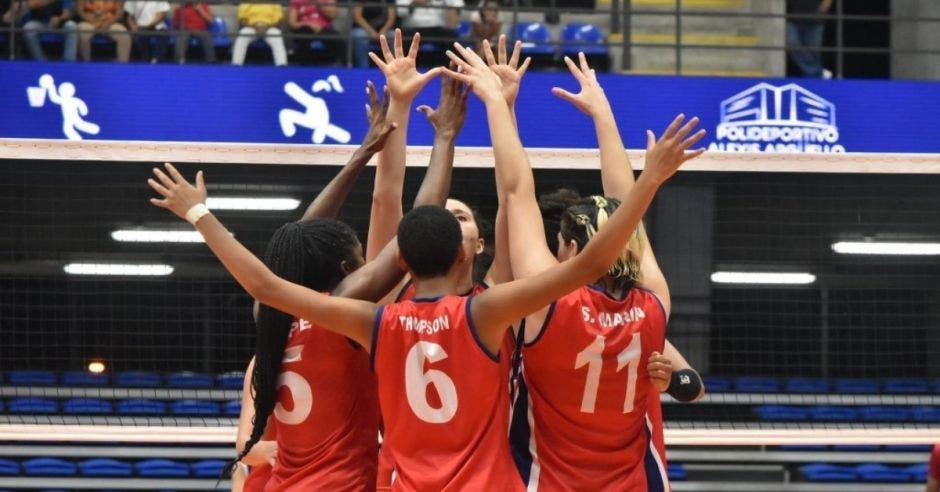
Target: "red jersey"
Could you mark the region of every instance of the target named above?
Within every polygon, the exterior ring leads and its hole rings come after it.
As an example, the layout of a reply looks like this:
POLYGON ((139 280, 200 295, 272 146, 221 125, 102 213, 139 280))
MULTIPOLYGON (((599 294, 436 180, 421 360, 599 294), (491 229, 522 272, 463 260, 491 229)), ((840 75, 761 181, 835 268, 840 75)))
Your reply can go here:
POLYGON ((251 467, 242 489, 245 492, 259 492, 264 491, 266 485, 271 476, 271 472, 272 470, 270 465, 265 464, 260 466, 251 467))
POLYGON ((932 449, 931 456, 929 461, 928 470, 928 478, 931 479, 940 481, 940 444, 935 444, 932 449))
POLYGON ((372 353, 383 419, 386 423, 383 455, 396 471, 391 490, 416 490, 439 491, 478 490, 523 491, 523 486, 512 461, 507 436, 509 413, 508 374, 505 354, 493 356, 479 343, 469 315, 472 297, 446 296, 438 298, 403 301, 382 307, 377 311, 372 353))
POLYGON ((348 339, 302 320, 296 320, 292 325, 278 380, 278 397, 272 420, 276 428, 278 446, 277 461, 265 490, 374 490, 375 484, 377 442, 379 419, 375 378, 369 366, 369 355, 362 347, 348 339))
POLYGON ((614 299, 601 290, 585 286, 559 299, 550 306, 545 323, 536 339, 522 346, 523 383, 517 402, 514 424, 526 427, 512 429, 515 458, 529 490, 660 491, 669 489, 663 458, 652 442, 653 432, 648 418, 649 400, 659 395, 649 379, 647 361, 653 351, 663 352, 665 337, 665 313, 657 298, 651 292, 636 288, 630 289, 623 300, 614 299))

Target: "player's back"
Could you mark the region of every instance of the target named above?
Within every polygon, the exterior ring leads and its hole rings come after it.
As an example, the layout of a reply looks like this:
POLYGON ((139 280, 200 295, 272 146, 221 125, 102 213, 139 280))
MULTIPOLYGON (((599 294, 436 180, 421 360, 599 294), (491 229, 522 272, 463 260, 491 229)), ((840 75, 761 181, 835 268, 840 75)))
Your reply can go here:
POLYGON ((641 289, 630 289, 623 300, 618 300, 593 287, 583 287, 557 300, 550 308, 541 331, 535 339, 523 346, 523 382, 515 411, 513 445, 520 471, 530 490, 578 490, 607 491, 668 490, 662 459, 651 442, 647 399, 659 396, 650 381, 646 366, 651 352, 664 350, 665 314, 654 294, 641 289))
POLYGON ((277 429, 278 450, 277 463, 265 490, 374 490, 375 482, 379 414, 374 376, 369 366, 369 356, 365 349, 348 339, 302 320, 296 320, 292 326, 278 381, 278 400, 272 417, 277 429))
POLYGON ((394 490, 448 491, 453 490, 524 490, 512 461, 507 438, 509 403, 507 366, 499 362, 510 355, 501 353, 495 358, 478 341, 469 318, 469 307, 473 297, 447 296, 439 298, 397 302, 379 309, 373 341, 373 354, 383 418, 386 423, 383 453, 395 469, 394 490))

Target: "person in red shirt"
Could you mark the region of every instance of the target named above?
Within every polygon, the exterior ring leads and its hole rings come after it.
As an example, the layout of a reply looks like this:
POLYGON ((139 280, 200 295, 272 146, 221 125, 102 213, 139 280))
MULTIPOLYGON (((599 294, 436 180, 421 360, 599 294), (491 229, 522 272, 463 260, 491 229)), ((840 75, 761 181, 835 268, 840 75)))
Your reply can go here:
POLYGON ((174 12, 173 24, 177 32, 175 51, 176 58, 179 63, 185 63, 191 37, 197 37, 206 63, 216 63, 213 35, 209 31, 209 24, 213 21, 214 17, 209 5, 202 2, 187 2, 180 5, 174 12))
POLYGON ((333 25, 333 21, 337 15, 337 8, 334 0, 291 0, 288 7, 288 24, 291 31, 299 36, 294 39, 295 51, 299 60, 303 63, 311 64, 315 61, 314 52, 311 46, 312 40, 320 40, 326 48, 326 58, 331 62, 343 66, 346 59, 346 47, 343 39, 333 25))
POLYGON ((940 491, 940 444, 935 444, 932 449, 928 467, 926 488, 926 492, 936 492, 940 491))

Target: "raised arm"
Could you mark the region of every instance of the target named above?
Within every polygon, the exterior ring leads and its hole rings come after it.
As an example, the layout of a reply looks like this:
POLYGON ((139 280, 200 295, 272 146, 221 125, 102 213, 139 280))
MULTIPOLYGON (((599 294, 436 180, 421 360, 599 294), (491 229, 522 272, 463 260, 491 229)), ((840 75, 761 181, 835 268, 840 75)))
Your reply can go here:
POLYGON ((379 252, 394 236, 403 214, 402 207, 402 191, 405 173, 407 133, 411 106, 415 97, 428 82, 440 73, 440 68, 431 69, 423 74, 417 73, 416 60, 420 45, 420 35, 416 33, 413 38, 407 56, 403 51, 401 31, 396 28, 394 40, 394 52, 389 49, 388 42, 384 36, 378 37, 383 54, 381 58, 374 53, 370 53, 370 57, 385 75, 391 98, 387 119, 397 124, 400 130, 393 133, 379 157, 375 180, 366 251, 366 261, 373 259, 379 252))
POLYGON ((178 216, 194 224, 211 250, 240 285, 258 302, 303 319, 350 338, 364 347, 371 347, 372 326, 377 305, 369 302, 325 295, 282 279, 269 270, 266 265, 239 242, 205 206, 206 190, 202 171, 197 172, 195 188, 171 164, 166 163, 167 174, 154 167, 155 178, 148 179, 148 183, 162 198, 151 198, 151 204, 170 210, 178 216))
POLYGON ((360 146, 356 149, 347 163, 334 178, 330 181, 310 204, 302 217, 300 221, 307 221, 315 218, 330 217, 336 217, 362 170, 371 159, 374 154, 382 150, 391 134, 398 124, 387 120, 386 116, 389 106, 389 96, 386 89, 382 102, 379 100, 374 86, 370 80, 367 84, 367 92, 369 99, 366 109, 369 129, 360 146))

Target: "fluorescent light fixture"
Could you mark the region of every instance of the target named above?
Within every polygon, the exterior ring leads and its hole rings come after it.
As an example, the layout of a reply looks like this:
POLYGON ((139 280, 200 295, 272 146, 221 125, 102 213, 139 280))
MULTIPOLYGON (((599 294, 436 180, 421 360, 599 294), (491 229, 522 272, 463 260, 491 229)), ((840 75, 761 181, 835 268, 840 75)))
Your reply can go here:
POLYGON ((163 276, 170 275, 174 270, 173 266, 162 264, 123 264, 101 263, 70 263, 64 266, 64 271, 69 274, 76 275, 119 276, 163 276))
POLYGON ((214 210, 253 210, 278 211, 295 210, 300 204, 300 200, 289 198, 271 198, 249 197, 208 197, 206 203, 207 207, 214 210))
POLYGON ((200 243, 205 241, 202 236, 198 231, 192 230, 166 230, 144 229, 123 229, 114 231, 110 234, 113 240, 121 242, 149 242, 190 243, 200 243))
POLYGON ((87 367, 88 371, 94 374, 99 374, 103 373, 106 369, 106 364, 101 360, 94 360, 89 363, 87 367))
POLYGON ((940 255, 940 243, 894 242, 853 241, 834 242, 831 247, 836 253, 845 254, 868 255, 940 255))
POLYGON ((711 278, 712 282, 724 284, 771 284, 775 285, 794 284, 810 284, 816 281, 816 276, 809 273, 753 272, 741 272, 719 271, 712 273, 711 278))

